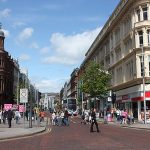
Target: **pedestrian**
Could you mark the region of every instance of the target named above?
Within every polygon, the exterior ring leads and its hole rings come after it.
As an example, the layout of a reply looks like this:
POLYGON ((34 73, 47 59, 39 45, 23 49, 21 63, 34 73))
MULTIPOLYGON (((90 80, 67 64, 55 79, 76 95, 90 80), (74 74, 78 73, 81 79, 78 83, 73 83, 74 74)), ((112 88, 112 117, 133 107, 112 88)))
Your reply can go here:
POLYGON ((2 111, 0 109, 0 125, 2 121, 2 111))
POLYGON ((122 110, 121 115, 122 117, 121 124, 124 123, 122 124, 126 124, 126 122, 128 114, 126 109, 124 109, 125 110, 122 110))
POLYGON ((41 116, 40 122, 43 122, 44 121, 45 113, 43 109, 42 110, 40 113, 40 118, 41 116))
POLYGON ((52 114, 52 125, 55 125, 56 123, 56 115, 54 111, 52 114))
POLYGON ((3 124, 7 123, 6 122, 7 115, 7 111, 4 109, 2 113, 3 120, 3 124))
POLYGON ((118 123, 120 121, 121 111, 120 112, 119 108, 117 108, 116 112, 116 116, 118 123))
POLYGON ((29 118, 29 116, 28 118, 29 114, 29 111, 27 109, 25 113, 26 119, 28 122, 29 118))
POLYGON ((85 112, 83 111, 81 118, 82 118, 81 124, 84 123, 82 124, 86 124, 85 119, 85 112))
POLYGON ((15 116, 16 124, 18 124, 21 117, 21 115, 19 111, 17 109, 15 112, 15 116))
POLYGON ((11 123, 13 115, 13 112, 10 108, 7 113, 7 116, 9 128, 11 128, 11 123))
POLYGON ((66 126, 69 126, 69 116, 67 108, 65 108, 64 117, 64 121, 66 126))
POLYGON ((60 114, 61 121, 61 125, 65 125, 64 118, 64 112, 62 110, 60 114))
POLYGON ((91 116, 92 124, 91 122, 90 132, 94 132, 93 127, 94 123, 95 125, 98 133, 99 131, 98 124, 96 118, 96 109, 94 109, 96 108, 92 109, 91 116))

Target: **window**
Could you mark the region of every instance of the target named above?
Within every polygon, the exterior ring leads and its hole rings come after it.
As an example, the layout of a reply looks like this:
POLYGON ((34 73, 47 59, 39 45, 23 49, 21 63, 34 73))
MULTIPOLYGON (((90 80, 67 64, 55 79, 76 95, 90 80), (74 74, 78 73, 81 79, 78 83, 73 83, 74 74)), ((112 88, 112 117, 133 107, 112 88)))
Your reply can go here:
POLYGON ((132 68, 134 68, 133 64, 134 66, 133 61, 132 59, 130 62, 130 77, 132 78, 134 75, 134 69, 132 68))
POLYGON ((150 30, 147 30, 147 34, 148 46, 150 46, 150 30))
POLYGON ((127 39, 129 40, 125 41, 124 46, 126 47, 124 47, 126 52, 128 52, 132 47, 132 40, 131 39, 127 39))
POLYGON ((144 57, 140 56, 139 55, 140 59, 140 63, 141 71, 141 76, 144 76, 144 57))
POLYGON ((115 32, 115 44, 119 44, 118 43, 120 40, 120 28, 118 28, 115 32))
POLYGON ((116 50, 116 61, 119 61, 121 58, 122 57, 121 48, 120 48, 116 50))
POLYGON ((140 14, 140 8, 139 10, 138 8, 137 13, 138 22, 141 21, 140 14))
POLYGON ((143 32, 141 31, 138 32, 139 36, 139 45, 140 47, 143 46, 143 32))
POLYGON ((143 12, 143 20, 148 20, 148 16, 147 7, 143 7, 145 8, 142 8, 143 12))

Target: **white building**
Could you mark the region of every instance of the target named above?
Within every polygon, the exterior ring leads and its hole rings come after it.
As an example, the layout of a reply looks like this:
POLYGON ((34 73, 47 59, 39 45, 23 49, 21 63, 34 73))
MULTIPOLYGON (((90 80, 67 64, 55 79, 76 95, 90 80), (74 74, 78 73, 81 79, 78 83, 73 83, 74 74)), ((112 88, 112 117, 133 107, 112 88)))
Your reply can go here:
MULTIPOLYGON (((143 108, 143 74, 145 81, 145 88, 146 92, 145 94, 147 102, 146 103, 148 111, 150 108, 150 49, 150 0, 121 0, 116 8, 95 40, 91 46, 86 54, 86 57, 83 63, 84 66, 88 61, 93 60, 103 65, 104 65, 105 69, 110 71, 112 74, 111 86, 111 90, 116 93, 116 107, 125 108, 129 111, 131 111, 134 113, 134 117, 141 119, 141 111, 143 108), (144 63, 142 58, 144 54, 144 63), (144 73, 143 69, 145 71, 145 75, 144 73)), ((103 101, 98 101, 99 105, 102 106, 103 101)))

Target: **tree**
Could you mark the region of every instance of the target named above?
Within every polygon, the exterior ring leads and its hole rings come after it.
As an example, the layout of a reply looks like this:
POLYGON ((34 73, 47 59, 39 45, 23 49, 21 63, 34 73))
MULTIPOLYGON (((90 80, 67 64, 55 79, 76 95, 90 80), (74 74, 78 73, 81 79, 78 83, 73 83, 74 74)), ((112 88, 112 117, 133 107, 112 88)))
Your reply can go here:
POLYGON ((107 94, 108 90, 109 84, 108 84, 111 78, 111 76, 108 72, 107 73, 101 65, 92 61, 93 62, 90 62, 88 66, 86 68, 84 73, 82 77, 82 80, 81 91, 85 93, 90 94, 90 97, 93 98, 104 96, 107 94))

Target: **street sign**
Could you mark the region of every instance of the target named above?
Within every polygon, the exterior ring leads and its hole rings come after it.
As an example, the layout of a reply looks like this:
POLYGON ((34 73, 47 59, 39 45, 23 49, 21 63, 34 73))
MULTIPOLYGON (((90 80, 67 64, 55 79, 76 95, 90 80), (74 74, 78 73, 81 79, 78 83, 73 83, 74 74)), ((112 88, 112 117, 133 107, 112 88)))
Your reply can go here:
POLYGON ((28 89, 20 89, 20 103, 27 103, 28 101, 28 89))

